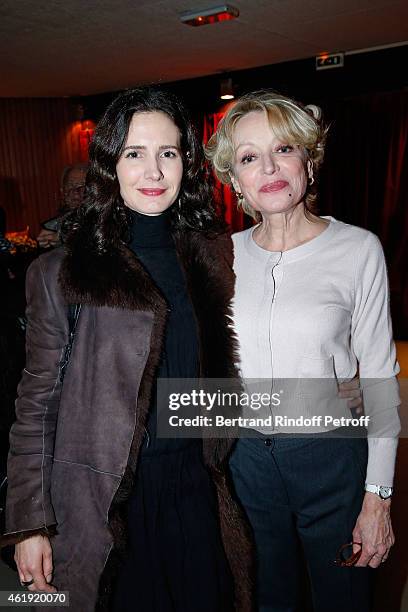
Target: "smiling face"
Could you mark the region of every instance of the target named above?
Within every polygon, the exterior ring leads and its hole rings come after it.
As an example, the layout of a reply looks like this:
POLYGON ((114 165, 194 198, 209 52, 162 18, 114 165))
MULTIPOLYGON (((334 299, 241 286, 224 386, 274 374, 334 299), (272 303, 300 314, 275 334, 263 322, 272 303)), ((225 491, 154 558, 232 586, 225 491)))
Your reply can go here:
POLYGON ((232 137, 234 152, 232 184, 236 192, 241 192, 249 205, 264 216, 270 214, 287 212, 303 201, 307 186, 308 175, 311 171, 311 165, 306 160, 306 155, 303 148, 296 145, 290 145, 277 137, 270 125, 267 114, 261 111, 252 111, 240 118, 235 125, 232 137))
POLYGON ((173 204, 179 194, 183 171, 183 166, 180 148, 180 132, 169 116, 162 112, 135 113, 131 121, 125 145, 116 167, 117 176, 120 186, 120 192, 126 206, 143 214, 154 215, 162 213, 173 204))

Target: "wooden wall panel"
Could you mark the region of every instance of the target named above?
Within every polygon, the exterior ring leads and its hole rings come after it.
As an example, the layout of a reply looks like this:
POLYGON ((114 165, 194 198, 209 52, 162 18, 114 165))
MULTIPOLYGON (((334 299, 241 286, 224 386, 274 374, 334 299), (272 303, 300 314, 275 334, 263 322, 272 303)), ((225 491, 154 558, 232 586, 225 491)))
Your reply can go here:
POLYGON ((24 229, 29 225, 31 237, 37 236, 41 221, 54 216, 59 204, 59 190, 61 173, 66 165, 84 160, 84 154, 80 147, 80 137, 81 123, 75 119, 75 105, 68 99, 43 99, 0 99, 0 205, 5 209, 7 216, 7 231, 15 231, 24 229))

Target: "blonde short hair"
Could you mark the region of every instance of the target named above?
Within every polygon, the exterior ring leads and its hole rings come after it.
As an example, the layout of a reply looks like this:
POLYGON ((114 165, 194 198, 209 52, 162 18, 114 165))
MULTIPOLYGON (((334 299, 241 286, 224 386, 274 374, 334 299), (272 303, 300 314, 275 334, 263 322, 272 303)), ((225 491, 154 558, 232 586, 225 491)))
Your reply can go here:
MULTIPOLYGON (((324 155, 324 147, 328 128, 322 124, 320 107, 312 105, 304 106, 292 99, 270 90, 260 90, 245 95, 238 99, 236 103, 229 108, 219 125, 216 132, 212 135, 206 146, 206 157, 211 161, 217 177, 223 184, 231 184, 231 176, 233 169, 234 150, 232 139, 235 126, 239 119, 252 111, 266 112, 270 124, 276 136, 286 144, 296 144, 305 148, 306 160, 312 161, 314 182, 308 186, 305 198, 305 206, 308 211, 314 212, 317 194, 316 187, 316 180, 324 155)), ((243 199, 238 201, 245 212, 259 221, 259 214, 243 199)))

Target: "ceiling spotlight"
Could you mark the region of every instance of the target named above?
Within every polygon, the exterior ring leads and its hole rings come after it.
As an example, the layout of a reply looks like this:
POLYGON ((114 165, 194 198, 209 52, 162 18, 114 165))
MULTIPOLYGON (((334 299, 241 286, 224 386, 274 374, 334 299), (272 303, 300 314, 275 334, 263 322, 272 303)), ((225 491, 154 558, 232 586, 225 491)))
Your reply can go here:
POLYGON ((224 100, 229 100, 234 99, 234 96, 232 78, 226 78, 221 81, 220 86, 220 98, 224 100))
POLYGON ((183 12, 180 16, 180 20, 187 25, 194 26, 200 26, 233 19, 239 17, 239 10, 236 8, 229 5, 219 5, 201 10, 183 12))

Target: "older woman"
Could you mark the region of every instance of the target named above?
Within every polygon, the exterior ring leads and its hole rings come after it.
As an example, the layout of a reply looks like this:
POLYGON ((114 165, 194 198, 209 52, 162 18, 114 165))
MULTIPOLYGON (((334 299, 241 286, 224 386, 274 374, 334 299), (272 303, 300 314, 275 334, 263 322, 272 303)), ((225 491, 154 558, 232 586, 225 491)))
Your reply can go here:
POLYGON ((305 107, 293 100, 268 90, 245 95, 229 110, 209 143, 207 152, 221 181, 232 185, 243 208, 258 222, 253 228, 234 235, 236 288, 233 310, 240 346, 240 369, 244 379, 296 379, 302 407, 283 401, 281 414, 313 416, 315 406, 322 398, 320 383, 352 378, 359 371, 369 423, 367 438, 347 436, 345 430, 322 424, 311 435, 295 436, 296 428, 274 427, 253 432, 251 438, 239 440, 230 462, 235 488, 253 529, 258 555, 258 609, 263 612, 294 611, 298 604, 298 575, 299 553, 302 547, 309 570, 315 611, 370 610, 370 571, 386 559, 394 539, 390 517, 393 476, 399 428, 397 371, 388 304, 389 298, 385 261, 378 237, 367 231, 315 213, 316 180, 323 156, 326 131, 320 120, 318 107, 305 107), (354 541, 353 556, 333 564, 339 546, 354 541), (315 387, 309 384, 303 379, 315 379, 315 387))
POLYGON ((100 610, 159 612, 221 612, 250 609, 248 547, 240 511, 229 496, 224 469, 230 442, 159 438, 156 434, 156 378, 234 377, 234 340, 228 325, 233 285, 232 246, 213 210, 212 195, 205 180, 202 149, 183 105, 168 92, 148 87, 120 94, 105 112, 95 132, 91 147, 85 201, 64 223, 65 247, 39 257, 28 272, 28 299, 27 362, 19 389, 16 421, 11 430, 5 543, 16 541, 16 560, 21 582, 31 590, 69 590, 71 609, 77 612, 100 610), (68 343, 68 305, 80 305, 71 356, 61 385, 61 358, 68 343))

